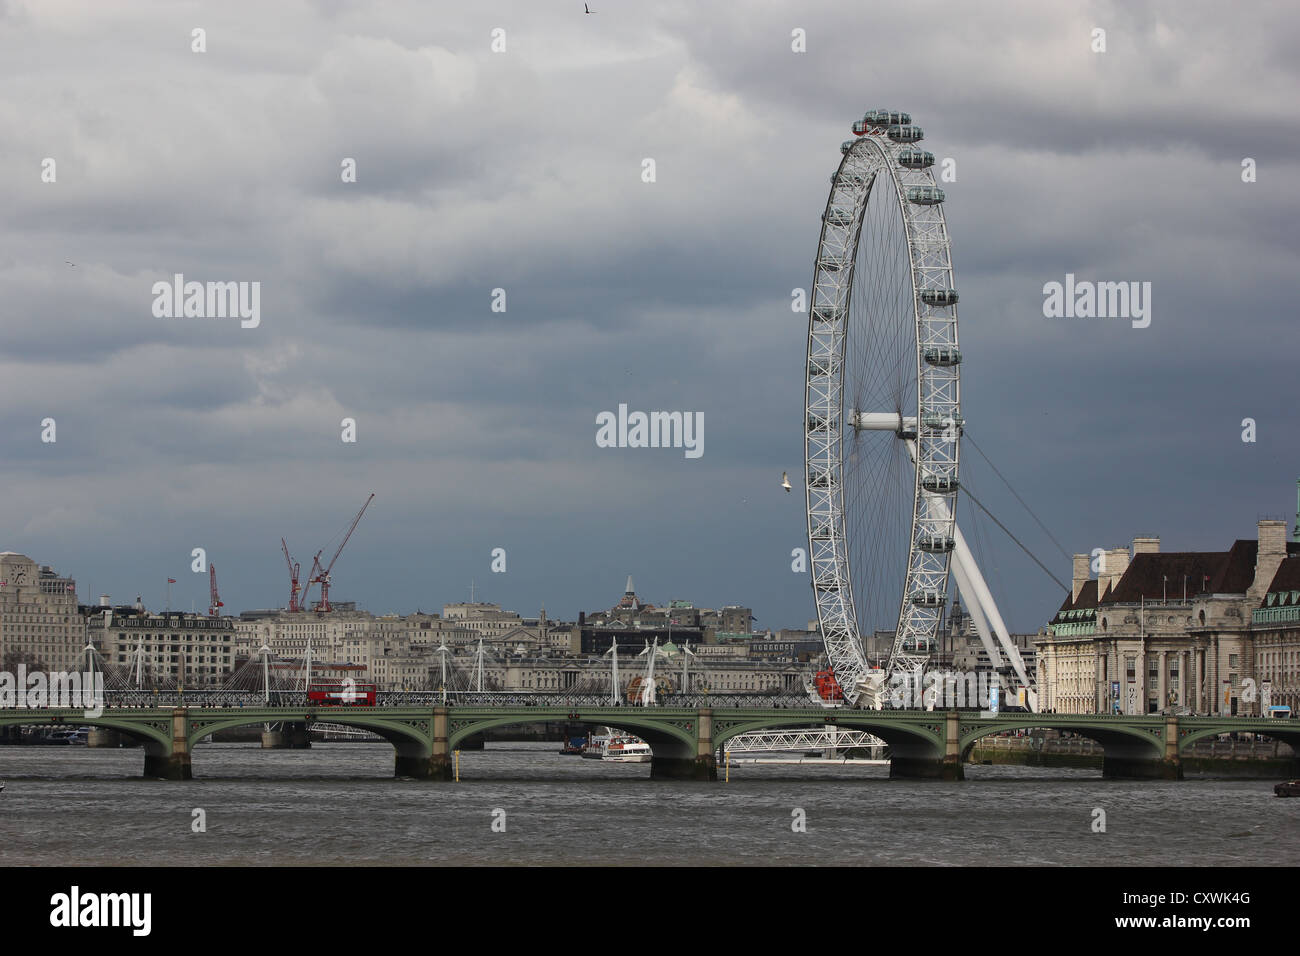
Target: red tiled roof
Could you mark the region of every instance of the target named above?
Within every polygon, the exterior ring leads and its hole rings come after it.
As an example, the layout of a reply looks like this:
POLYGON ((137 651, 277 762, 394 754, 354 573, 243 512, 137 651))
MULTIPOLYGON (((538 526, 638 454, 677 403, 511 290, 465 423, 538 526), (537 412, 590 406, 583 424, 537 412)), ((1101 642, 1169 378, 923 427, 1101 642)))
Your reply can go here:
MULTIPOLYGON (((1145 553, 1135 556, 1115 587, 1104 597, 1102 603, 1111 604, 1138 603, 1143 600, 1163 600, 1167 595, 1176 599, 1181 598, 1185 578, 1188 597, 1202 593, 1206 588, 1207 579, 1211 582, 1228 578, 1235 582, 1236 575, 1229 573, 1233 552, 1179 552, 1145 553)), ((1250 556, 1250 577, 1240 591, 1244 592, 1253 577, 1254 554, 1250 556)))
MULTIPOLYGON (((1243 594, 1253 583, 1258 552, 1258 540, 1238 539, 1226 552, 1161 552, 1136 554, 1116 585, 1110 586, 1098 597, 1096 579, 1091 579, 1083 584, 1077 600, 1067 596, 1052 623, 1058 623, 1065 611, 1097 608, 1102 605, 1123 604, 1181 598, 1186 578, 1186 594, 1191 597, 1204 593, 1243 594)), ((1288 557, 1284 559, 1270 587, 1270 591, 1300 590, 1300 542, 1288 541, 1287 546, 1288 557)))

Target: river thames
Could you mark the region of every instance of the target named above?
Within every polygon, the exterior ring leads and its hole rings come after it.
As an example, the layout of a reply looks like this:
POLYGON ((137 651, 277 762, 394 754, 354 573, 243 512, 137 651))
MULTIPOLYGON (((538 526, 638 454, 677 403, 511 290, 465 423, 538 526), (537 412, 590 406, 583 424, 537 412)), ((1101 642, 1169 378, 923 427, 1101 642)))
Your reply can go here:
POLYGON ((195 750, 192 782, 141 780, 142 750, 74 747, 0 747, 0 863, 8 865, 710 865, 918 865, 1293 866, 1300 862, 1300 800, 1277 799, 1271 781, 1191 778, 1182 782, 1105 781, 1099 771, 968 765, 964 783, 890 781, 886 767, 853 765, 733 765, 730 783, 650 781, 648 765, 613 764, 559 755, 558 744, 497 744, 461 755, 461 783, 433 783, 393 779, 393 749, 385 743, 316 743, 310 751, 263 750, 255 744, 206 744, 195 750), (206 815, 206 832, 192 832, 196 808, 206 815), (1094 832, 1095 809, 1105 811, 1106 832, 1094 832), (791 828, 803 816, 806 832, 791 828))

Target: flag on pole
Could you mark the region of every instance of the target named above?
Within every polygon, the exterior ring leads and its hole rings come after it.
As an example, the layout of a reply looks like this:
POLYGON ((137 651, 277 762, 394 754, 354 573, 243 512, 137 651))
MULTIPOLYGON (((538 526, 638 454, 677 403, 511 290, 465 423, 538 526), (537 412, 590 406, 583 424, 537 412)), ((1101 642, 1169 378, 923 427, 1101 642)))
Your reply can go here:
POLYGON ((167 583, 169 584, 173 583, 177 583, 176 579, 168 578, 167 579, 167 583))

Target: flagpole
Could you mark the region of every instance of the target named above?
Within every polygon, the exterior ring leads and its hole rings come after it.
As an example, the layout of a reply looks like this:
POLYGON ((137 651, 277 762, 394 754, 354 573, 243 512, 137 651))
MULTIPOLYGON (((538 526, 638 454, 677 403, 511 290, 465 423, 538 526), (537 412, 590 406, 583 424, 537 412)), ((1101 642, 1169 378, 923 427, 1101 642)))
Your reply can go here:
POLYGON ((166 595, 166 610, 170 612, 170 588, 172 579, 168 578, 167 580, 166 595))

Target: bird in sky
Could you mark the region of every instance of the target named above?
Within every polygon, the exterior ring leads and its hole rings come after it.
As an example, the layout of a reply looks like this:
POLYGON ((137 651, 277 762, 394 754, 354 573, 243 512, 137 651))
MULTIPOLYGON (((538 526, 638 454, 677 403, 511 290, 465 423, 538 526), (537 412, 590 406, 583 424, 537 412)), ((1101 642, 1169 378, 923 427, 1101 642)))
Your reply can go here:
POLYGON ((585 2, 584 5, 584 13, 589 14, 593 13, 594 12, 589 9, 589 7, 585 2))
POLYGON ((791 492, 792 487, 788 479, 788 473, 783 471, 782 486, 786 491, 787 493, 791 492))
POLYGON ((70 260, 65 260, 65 263, 69 265, 74 268, 76 267, 76 264, 71 262, 70 260))

